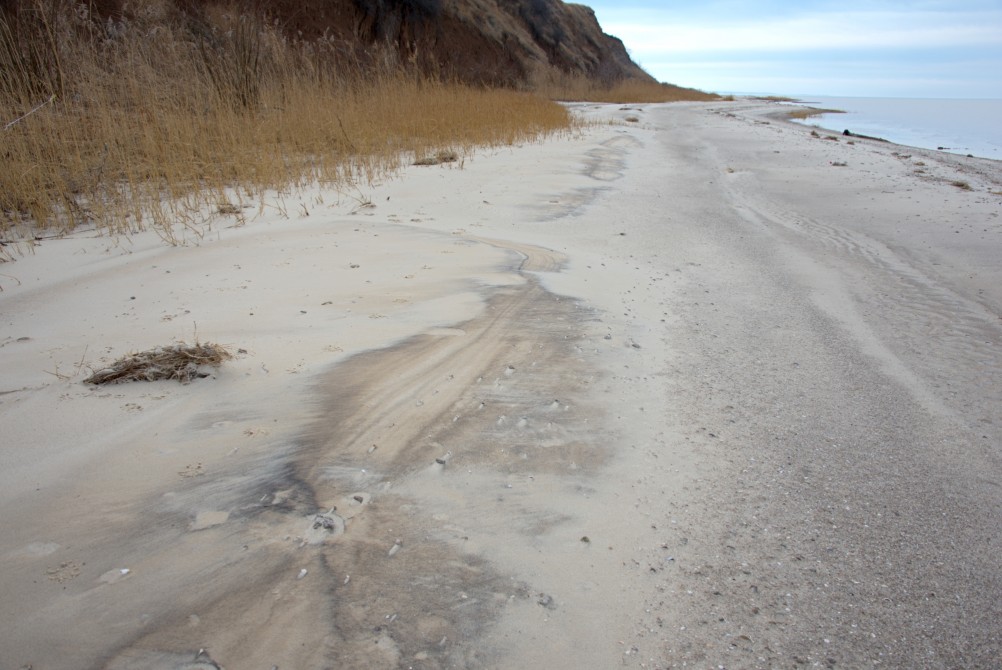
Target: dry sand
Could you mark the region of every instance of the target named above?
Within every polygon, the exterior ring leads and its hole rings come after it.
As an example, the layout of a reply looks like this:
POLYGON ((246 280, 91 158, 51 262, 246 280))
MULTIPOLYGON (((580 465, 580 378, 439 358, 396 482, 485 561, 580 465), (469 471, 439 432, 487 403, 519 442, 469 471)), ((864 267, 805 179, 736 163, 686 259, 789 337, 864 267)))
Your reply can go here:
POLYGON ((301 191, 217 221, 183 247, 168 247, 153 234, 115 240, 86 233, 41 243, 30 255, 0 267, 0 561, 0 668, 98 668, 764 668, 785 667, 990 668, 1002 657, 1002 321, 1002 170, 998 163, 819 133, 778 120, 774 104, 739 102, 637 107, 579 106, 577 112, 594 119, 640 117, 534 145, 478 154, 459 166, 421 167, 355 194, 301 191), (207 380, 94 387, 81 383, 88 372, 126 353, 196 337, 243 350, 207 380))

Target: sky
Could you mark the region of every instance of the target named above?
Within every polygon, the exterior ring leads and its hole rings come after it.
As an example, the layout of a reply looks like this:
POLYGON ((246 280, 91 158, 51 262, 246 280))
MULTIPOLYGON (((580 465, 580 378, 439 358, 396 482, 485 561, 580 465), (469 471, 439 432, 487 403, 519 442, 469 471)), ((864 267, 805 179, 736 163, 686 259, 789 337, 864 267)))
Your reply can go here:
POLYGON ((634 60, 660 81, 722 93, 759 93, 795 96, 950 98, 1002 98, 1002 0, 574 0, 593 8, 604 31, 622 39, 634 60))

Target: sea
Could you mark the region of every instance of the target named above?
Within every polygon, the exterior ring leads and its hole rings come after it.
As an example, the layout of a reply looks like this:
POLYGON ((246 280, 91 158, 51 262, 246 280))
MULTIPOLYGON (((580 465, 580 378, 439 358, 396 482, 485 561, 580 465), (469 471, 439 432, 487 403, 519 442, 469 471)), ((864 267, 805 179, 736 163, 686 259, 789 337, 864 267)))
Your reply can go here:
POLYGON ((797 104, 820 108, 841 110, 845 113, 825 114, 804 119, 802 123, 839 132, 847 129, 854 133, 882 138, 898 144, 998 160, 1002 160, 1002 99, 941 99, 805 96, 796 98, 797 104))

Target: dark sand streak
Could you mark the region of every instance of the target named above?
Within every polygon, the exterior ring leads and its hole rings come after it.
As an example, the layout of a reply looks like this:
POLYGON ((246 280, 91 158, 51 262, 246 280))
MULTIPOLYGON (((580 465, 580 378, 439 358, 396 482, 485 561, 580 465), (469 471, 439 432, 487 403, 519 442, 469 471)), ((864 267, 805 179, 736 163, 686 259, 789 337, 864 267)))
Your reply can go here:
POLYGON ((247 536, 243 542, 268 547, 262 566, 242 564, 225 579, 192 579, 188 605, 123 650, 108 667, 173 667, 211 642, 212 659, 227 667, 250 667, 250 663, 291 667, 393 667, 417 660, 422 668, 490 666, 492 650, 475 643, 511 600, 540 600, 540 607, 553 604, 521 579, 496 569, 487 557, 463 548, 469 536, 443 529, 412 492, 426 486, 431 496, 449 491, 453 479, 472 474, 493 484, 476 492, 476 505, 508 506, 508 523, 490 530, 524 538, 543 533, 563 520, 562 514, 513 499, 506 503, 505 477, 528 472, 584 477, 603 463, 605 452, 581 426, 582 418, 596 413, 577 407, 574 379, 585 376, 573 349, 588 314, 572 302, 547 292, 532 272, 558 270, 563 259, 540 248, 493 243, 519 252, 522 283, 493 290, 482 315, 441 335, 419 335, 387 349, 362 353, 334 367, 317 382, 317 418, 280 462, 258 464, 268 475, 232 484, 245 511, 238 530, 209 529, 201 532, 247 536), (310 527, 317 513, 337 522, 332 532, 310 527), (184 611, 206 612, 194 636, 184 611), (308 570, 303 580, 295 580, 298 569, 308 570))

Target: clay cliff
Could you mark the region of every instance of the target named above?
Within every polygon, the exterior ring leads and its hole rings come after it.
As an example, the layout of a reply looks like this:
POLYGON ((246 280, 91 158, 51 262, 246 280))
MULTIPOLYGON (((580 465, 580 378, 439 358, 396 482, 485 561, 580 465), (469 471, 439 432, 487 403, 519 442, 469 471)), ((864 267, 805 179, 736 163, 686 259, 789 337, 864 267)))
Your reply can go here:
MULTIPOLYGON (((476 84, 525 87, 538 80, 558 76, 583 77, 604 85, 631 78, 654 81, 632 61, 621 41, 603 32, 593 11, 586 6, 553 0, 246 0, 241 2, 181 0, 169 0, 193 22, 209 21, 220 12, 250 12, 266 18, 293 39, 308 41, 325 39, 356 60, 396 58, 425 72, 476 84)), ((125 16, 143 4, 117 0, 89 0, 83 3, 105 18, 125 16)), ((26 4, 7 1, 0 4, 26 4)))
POLYGON ((471 82, 510 85, 528 82, 534 77, 556 71, 609 83, 628 78, 651 79, 630 58, 622 42, 604 33, 590 8, 557 0, 360 0, 332 3, 321 0, 302 2, 299 30, 335 29, 339 37, 368 46, 389 45, 404 57, 430 69, 471 82))

